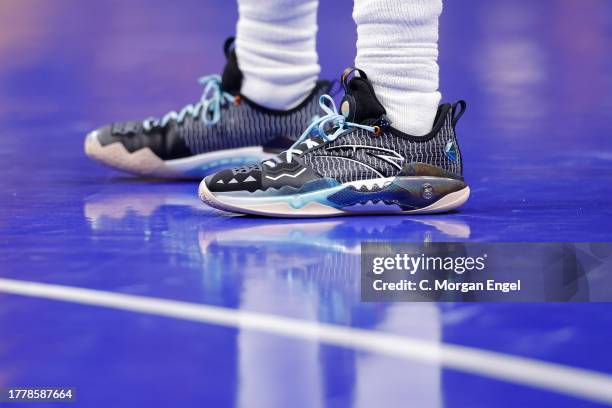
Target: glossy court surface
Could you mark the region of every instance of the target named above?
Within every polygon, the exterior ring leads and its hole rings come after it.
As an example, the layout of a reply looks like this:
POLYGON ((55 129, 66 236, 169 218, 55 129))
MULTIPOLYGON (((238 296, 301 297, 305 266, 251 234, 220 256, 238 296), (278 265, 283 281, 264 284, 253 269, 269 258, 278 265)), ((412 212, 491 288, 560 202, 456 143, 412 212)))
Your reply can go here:
MULTIPOLYGON (((368 407, 512 407, 525 406, 592 407, 612 402, 612 308, 611 304, 367 303, 359 302, 359 245, 361 241, 564 241, 599 242, 612 240, 612 52, 612 3, 606 0, 551 0, 447 1, 441 24, 441 87, 445 100, 467 99, 469 108, 458 128, 473 196, 463 209, 452 214, 412 217, 360 217, 300 221, 231 216, 205 208, 196 197, 197 183, 140 180, 88 162, 82 151, 84 133, 107 122, 162 114, 199 99, 197 76, 220 71, 223 65, 221 44, 232 33, 237 12, 231 2, 195 0, 153 1, 3 0, 0 6, 0 206, 0 386, 75 386, 78 407, 224 407, 368 407)), ((319 43, 322 77, 335 77, 353 60, 355 36, 350 1, 333 1, 321 5, 319 43)))

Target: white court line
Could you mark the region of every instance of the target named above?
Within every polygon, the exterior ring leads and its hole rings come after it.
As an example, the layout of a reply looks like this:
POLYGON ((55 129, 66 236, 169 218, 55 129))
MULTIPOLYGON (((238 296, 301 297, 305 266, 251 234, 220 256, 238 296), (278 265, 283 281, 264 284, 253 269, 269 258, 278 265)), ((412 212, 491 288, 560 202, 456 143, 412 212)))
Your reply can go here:
POLYGON ((612 403, 612 375, 473 348, 409 338, 386 333, 319 323, 247 311, 169 300, 72 287, 0 278, 0 292, 124 310, 205 323, 253 330, 301 339, 317 341, 332 345, 362 350, 412 360, 429 362, 460 371, 571 395, 599 402, 612 403))

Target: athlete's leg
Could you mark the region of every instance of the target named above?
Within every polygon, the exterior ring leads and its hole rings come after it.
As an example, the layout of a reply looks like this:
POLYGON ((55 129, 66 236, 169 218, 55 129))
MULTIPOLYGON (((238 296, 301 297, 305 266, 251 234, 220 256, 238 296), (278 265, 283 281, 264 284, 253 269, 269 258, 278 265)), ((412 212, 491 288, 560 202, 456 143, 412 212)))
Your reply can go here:
POLYGON ((238 0, 240 18, 237 25, 236 50, 239 64, 244 76, 242 94, 261 105, 275 109, 289 109, 299 104, 312 90, 315 85, 320 69, 316 49, 317 14, 318 0, 238 0))
POLYGON ((441 96, 438 90, 439 81, 438 54, 438 22, 442 9, 442 0, 355 0, 353 16, 356 23, 358 33, 356 66, 367 73, 381 102, 386 108, 388 117, 396 128, 416 136, 428 133, 431 129, 441 96))

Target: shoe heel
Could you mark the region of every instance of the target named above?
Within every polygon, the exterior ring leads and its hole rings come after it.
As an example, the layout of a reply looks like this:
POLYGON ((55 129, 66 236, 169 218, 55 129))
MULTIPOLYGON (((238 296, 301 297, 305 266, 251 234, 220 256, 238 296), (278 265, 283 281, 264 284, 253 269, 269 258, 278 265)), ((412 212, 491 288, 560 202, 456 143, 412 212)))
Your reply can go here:
POLYGON ((470 189, 464 181, 450 178, 432 177, 398 177, 391 184, 407 193, 398 200, 399 205, 405 208, 404 212, 409 213, 436 213, 449 211, 459 207, 465 203, 469 197, 470 193, 470 189))

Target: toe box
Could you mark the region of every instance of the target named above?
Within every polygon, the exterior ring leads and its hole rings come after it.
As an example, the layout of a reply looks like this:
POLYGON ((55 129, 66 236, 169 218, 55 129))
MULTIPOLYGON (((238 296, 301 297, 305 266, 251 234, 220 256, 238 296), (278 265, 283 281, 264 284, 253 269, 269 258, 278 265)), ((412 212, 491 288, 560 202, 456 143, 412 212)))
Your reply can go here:
POLYGON ((246 191, 251 192, 262 189, 262 173, 259 165, 252 165, 223 170, 207 177, 205 179, 206 186, 210 192, 227 192, 246 191))
POLYGON ((172 176, 171 171, 167 168, 162 160, 149 148, 143 148, 133 151, 128 150, 122 141, 112 134, 111 126, 105 126, 88 133, 85 138, 84 149, 87 156, 94 160, 113 168, 138 175, 149 176, 159 176, 161 177, 172 176))

